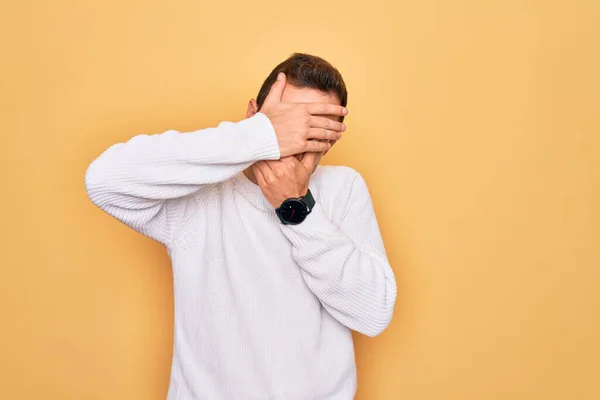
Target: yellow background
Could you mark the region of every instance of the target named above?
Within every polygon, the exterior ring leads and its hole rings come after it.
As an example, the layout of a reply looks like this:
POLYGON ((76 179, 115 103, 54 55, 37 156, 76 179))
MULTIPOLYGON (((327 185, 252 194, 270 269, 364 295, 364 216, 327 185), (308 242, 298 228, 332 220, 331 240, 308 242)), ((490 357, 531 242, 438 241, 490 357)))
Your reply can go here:
POLYGON ((170 369, 173 303, 169 260, 161 247, 108 217, 87 200, 83 180, 85 168, 105 147, 139 133, 196 129, 243 118, 248 99, 254 96, 270 69, 296 50, 323 56, 341 69, 349 88, 349 131, 324 162, 350 165, 363 173, 370 187, 384 238, 400 286, 392 327, 375 340, 356 337, 360 400, 600 399, 600 8, 599 1, 466 0, 372 1, 216 1, 181 0, 29 1, 3 2, 0 12, 0 80, 2 247, 0 290, 0 396, 4 399, 165 399, 170 369))

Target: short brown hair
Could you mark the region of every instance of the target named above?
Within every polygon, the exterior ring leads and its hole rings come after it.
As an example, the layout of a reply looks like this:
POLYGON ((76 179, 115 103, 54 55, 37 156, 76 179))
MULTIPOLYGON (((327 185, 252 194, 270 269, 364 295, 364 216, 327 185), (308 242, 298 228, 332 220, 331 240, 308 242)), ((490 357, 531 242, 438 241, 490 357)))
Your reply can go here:
POLYGON ((339 71, 328 62, 319 57, 302 53, 294 53, 287 59, 275 67, 263 83, 258 94, 257 99, 258 110, 261 108, 270 90, 272 85, 276 82, 278 74, 281 72, 285 73, 288 82, 295 86, 312 88, 326 93, 335 94, 338 98, 344 108, 347 104, 347 90, 343 79, 339 71))

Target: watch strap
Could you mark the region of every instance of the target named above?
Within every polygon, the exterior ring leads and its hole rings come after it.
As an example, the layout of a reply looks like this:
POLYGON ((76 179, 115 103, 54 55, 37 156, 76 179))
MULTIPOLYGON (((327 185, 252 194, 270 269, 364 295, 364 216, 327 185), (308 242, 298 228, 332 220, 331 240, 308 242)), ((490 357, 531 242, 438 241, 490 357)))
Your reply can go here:
POLYGON ((309 212, 314 208, 316 202, 315 201, 309 188, 307 192, 307 193, 303 198, 308 208, 309 212))

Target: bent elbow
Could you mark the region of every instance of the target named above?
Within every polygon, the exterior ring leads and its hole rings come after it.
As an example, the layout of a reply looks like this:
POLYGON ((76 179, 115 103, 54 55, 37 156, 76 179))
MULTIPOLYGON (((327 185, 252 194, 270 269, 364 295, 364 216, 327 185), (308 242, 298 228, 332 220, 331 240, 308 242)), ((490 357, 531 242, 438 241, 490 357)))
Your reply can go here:
POLYGON ((357 332, 369 337, 374 337, 380 335, 383 331, 387 329, 391 322, 394 311, 396 299, 396 291, 394 286, 394 290, 388 292, 389 295, 378 304, 368 308, 368 312, 364 314, 362 319, 355 324, 357 332))
POLYGON ((393 314, 393 310, 394 306, 392 305, 386 308, 386 310, 378 315, 372 316, 366 324, 356 331, 366 336, 372 338, 381 334, 387 329, 391 322, 393 314))
POLYGON ((374 337, 380 335, 390 324, 393 316, 397 295, 397 289, 395 279, 388 281, 386 289, 386 293, 379 307, 371 312, 365 328, 363 334, 369 337, 374 337))
POLYGON ((84 181, 85 189, 89 199, 98 206, 101 206, 103 195, 102 195, 106 190, 105 185, 101 184, 104 180, 103 178, 103 174, 100 168, 98 168, 97 161, 93 161, 88 167, 85 173, 84 177, 84 181))
POLYGON ((94 204, 101 206, 104 202, 105 194, 110 192, 112 186, 114 186, 111 182, 118 176, 123 174, 118 172, 120 168, 118 159, 114 156, 123 145, 123 143, 118 143, 111 146, 90 163, 85 172, 84 177, 84 182, 87 195, 94 204))

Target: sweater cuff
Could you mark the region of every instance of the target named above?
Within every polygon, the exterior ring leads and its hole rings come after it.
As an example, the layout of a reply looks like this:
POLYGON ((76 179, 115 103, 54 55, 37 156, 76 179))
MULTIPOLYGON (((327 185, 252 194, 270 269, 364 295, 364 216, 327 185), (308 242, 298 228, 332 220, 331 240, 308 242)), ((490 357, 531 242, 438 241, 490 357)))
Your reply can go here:
POLYGON ((264 114, 259 112, 253 116, 237 123, 238 131, 236 140, 245 142, 248 146, 248 151, 251 152, 252 159, 257 160, 280 160, 280 150, 276 134, 269 118, 264 114))
POLYGON ((324 213, 318 202, 303 222, 297 225, 281 225, 284 234, 291 242, 294 247, 300 247, 312 241, 317 240, 329 234, 334 233, 339 229, 334 225, 324 213))

